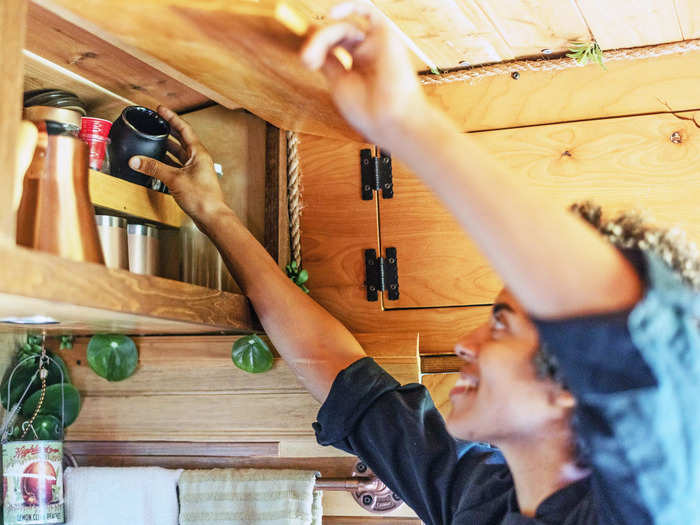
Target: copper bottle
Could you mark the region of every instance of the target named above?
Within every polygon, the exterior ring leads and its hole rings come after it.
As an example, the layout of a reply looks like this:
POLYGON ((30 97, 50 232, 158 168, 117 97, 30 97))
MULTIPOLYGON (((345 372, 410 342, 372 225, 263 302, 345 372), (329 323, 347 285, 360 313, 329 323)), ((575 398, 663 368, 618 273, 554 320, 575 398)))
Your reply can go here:
POLYGON ((104 264, 95 219, 95 214, 89 195, 88 146, 71 132, 70 126, 55 121, 34 121, 39 131, 37 146, 31 164, 24 177, 22 196, 17 215, 17 244, 48 252, 74 260, 104 264))

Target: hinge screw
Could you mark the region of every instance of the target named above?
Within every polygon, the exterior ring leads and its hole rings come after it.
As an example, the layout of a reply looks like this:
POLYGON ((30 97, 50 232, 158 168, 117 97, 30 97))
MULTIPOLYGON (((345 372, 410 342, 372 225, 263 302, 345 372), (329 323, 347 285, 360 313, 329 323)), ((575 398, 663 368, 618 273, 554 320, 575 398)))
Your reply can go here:
POLYGON ((393 258, 389 258, 388 261, 390 264, 394 264, 395 263, 395 259, 393 258))
POLYGON ((389 162, 389 158, 387 157, 383 157, 383 163, 386 164, 389 162))
POLYGON ((364 165, 368 165, 369 163, 369 161, 366 157, 364 160, 363 158, 363 163, 364 165))
POLYGON ((395 284, 391 284, 390 287, 391 290, 395 290, 397 287, 397 285, 395 284))
POLYGON ((385 183, 384 186, 385 189, 389 189, 391 186, 391 184, 389 183, 385 183))
POLYGON ((675 144, 678 144, 682 142, 682 138, 680 132, 676 131, 672 133, 670 137, 670 141, 675 144))
POLYGON ((512 72, 511 77, 515 80, 519 79, 520 75, 519 72, 515 71, 517 72, 512 72))
POLYGON ((367 262, 367 263, 369 266, 373 266, 375 263, 375 261, 371 259, 370 258, 367 262))
POLYGON ((376 287, 371 285, 370 284, 369 289, 371 292, 375 292, 376 291, 376 287))
POLYGON ((371 189, 370 185, 365 185, 364 188, 365 191, 370 191, 371 189))

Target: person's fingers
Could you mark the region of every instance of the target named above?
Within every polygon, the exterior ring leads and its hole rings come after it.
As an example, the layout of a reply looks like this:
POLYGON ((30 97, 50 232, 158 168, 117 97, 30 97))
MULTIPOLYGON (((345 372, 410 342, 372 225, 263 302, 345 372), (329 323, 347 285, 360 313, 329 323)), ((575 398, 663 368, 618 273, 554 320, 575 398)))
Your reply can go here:
POLYGON ((158 106, 158 113, 169 123, 174 134, 183 145, 188 146, 196 144, 199 140, 192 127, 176 114, 175 112, 163 105, 158 106))
POLYGON ((302 49, 301 56, 302 60, 309 69, 314 70, 318 70, 323 66, 330 51, 335 47, 341 45, 350 51, 352 47, 363 40, 365 36, 364 32, 354 25, 347 22, 336 23, 320 29, 313 34, 305 43, 302 49))
POLYGON ((380 23, 381 19, 375 7, 366 2, 356 1, 350 1, 338 4, 331 8, 329 12, 329 18, 337 20, 347 18, 353 16, 360 16, 368 20, 373 25, 380 23))
POLYGON ((190 157, 190 153, 183 148, 180 143, 179 143, 174 140, 168 139, 166 146, 167 151, 171 153, 182 165, 186 164, 190 157))
POLYGON ((160 180, 166 185, 170 187, 172 183, 178 175, 179 169, 156 160, 149 157, 139 156, 133 156, 129 161, 129 166, 135 170, 160 180))

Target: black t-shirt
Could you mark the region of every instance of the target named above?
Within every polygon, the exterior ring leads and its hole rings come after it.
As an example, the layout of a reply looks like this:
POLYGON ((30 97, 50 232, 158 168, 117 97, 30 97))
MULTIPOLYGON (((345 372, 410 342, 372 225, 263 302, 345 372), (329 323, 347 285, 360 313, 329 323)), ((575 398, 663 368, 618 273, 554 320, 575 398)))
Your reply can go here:
POLYGON ((359 457, 428 524, 520 525, 679 524, 700 524, 700 420, 696 403, 700 400, 700 332, 692 317, 700 314, 700 300, 670 274, 662 265, 651 261, 651 274, 640 264, 648 285, 645 297, 632 311, 557 321, 536 321, 540 335, 557 357, 568 387, 577 398, 578 431, 590 450, 592 475, 553 493, 539 505, 533 518, 520 515, 511 474, 500 451, 485 444, 458 441, 450 435, 426 388, 418 384, 401 385, 370 358, 362 358, 339 373, 314 425, 319 444, 332 445, 359 457))

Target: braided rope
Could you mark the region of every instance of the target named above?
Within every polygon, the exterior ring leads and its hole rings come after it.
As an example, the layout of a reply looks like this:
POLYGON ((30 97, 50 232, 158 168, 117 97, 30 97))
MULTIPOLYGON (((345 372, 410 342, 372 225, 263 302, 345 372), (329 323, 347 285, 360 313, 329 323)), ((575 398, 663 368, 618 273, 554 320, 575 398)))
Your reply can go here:
POLYGON ((299 142, 298 133, 291 131, 286 131, 287 145, 287 164, 288 186, 288 203, 290 223, 290 239, 292 256, 292 260, 296 261, 297 265, 301 266, 301 230, 300 225, 301 207, 301 173, 298 155, 298 146, 299 142))
MULTIPOLYGON (((509 74, 516 72, 526 72, 557 71, 583 66, 573 59, 569 58, 560 58, 558 59, 521 60, 474 67, 469 69, 455 71, 439 75, 420 75, 419 82, 423 85, 435 85, 466 81, 493 76, 509 74)), ((607 51, 603 53, 604 62, 609 62, 625 60, 636 60, 685 53, 692 51, 700 50, 700 39, 682 41, 629 49, 622 49, 607 51)))

